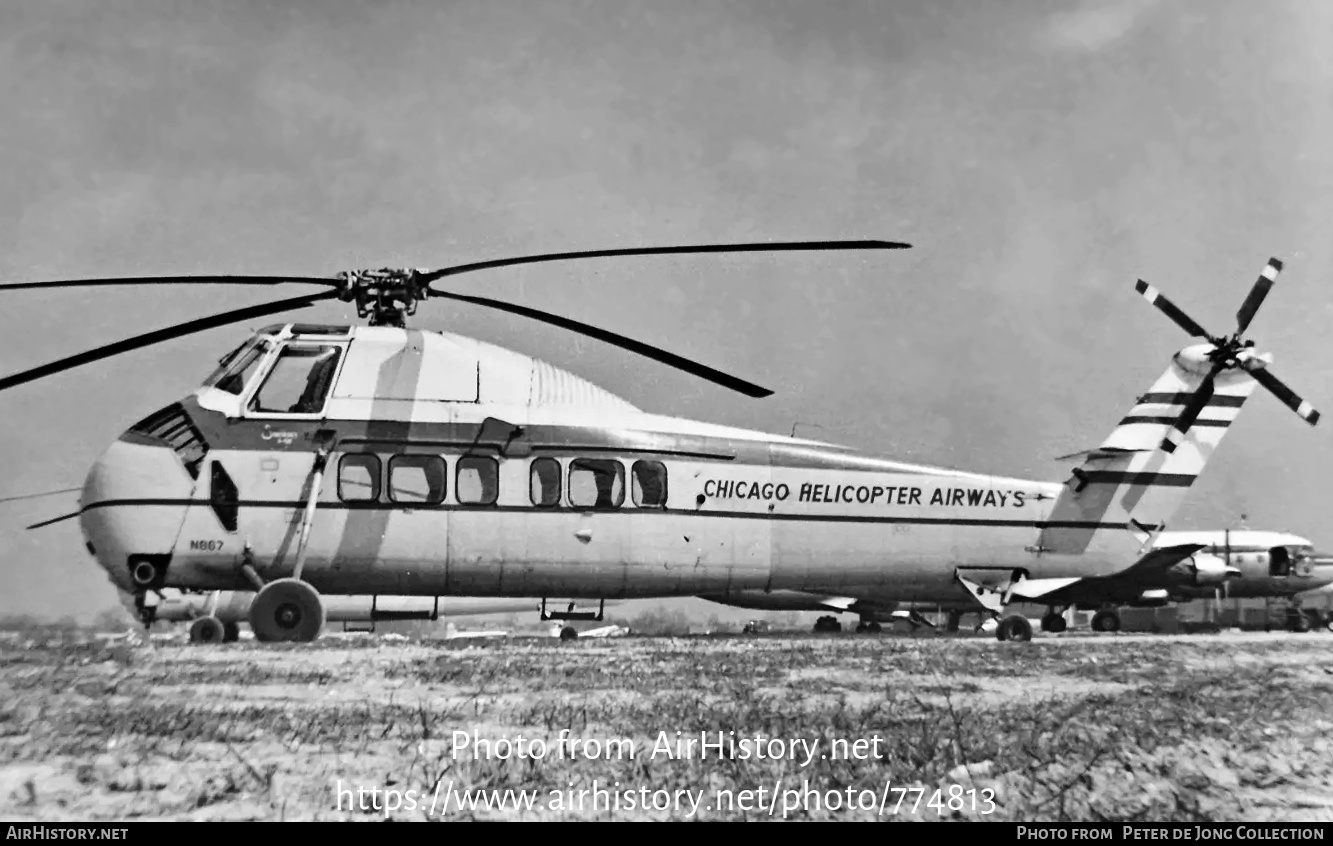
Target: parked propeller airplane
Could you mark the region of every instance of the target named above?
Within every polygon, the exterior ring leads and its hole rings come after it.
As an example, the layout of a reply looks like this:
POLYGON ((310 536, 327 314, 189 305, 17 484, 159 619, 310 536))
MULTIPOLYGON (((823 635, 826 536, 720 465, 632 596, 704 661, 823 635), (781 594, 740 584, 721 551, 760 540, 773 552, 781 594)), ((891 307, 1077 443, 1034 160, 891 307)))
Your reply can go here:
MULTIPOLYGON (((323 596, 326 623, 343 623, 344 630, 351 631, 351 625, 370 626, 354 630, 373 631, 377 622, 418 620, 433 621, 443 618, 486 616, 544 610, 546 601, 539 598, 485 598, 434 596, 323 596)), ((141 597, 120 589, 122 603, 149 626, 155 622, 190 622, 190 641, 196 643, 236 642, 239 638, 240 623, 248 621, 250 608, 256 595, 254 591, 215 591, 204 594, 190 594, 171 590, 163 591, 159 602, 149 605, 152 595, 141 597)), ((567 640, 579 635, 573 627, 565 626, 567 640)), ((576 602, 568 602, 567 610, 575 611, 576 602)), ((615 606, 617 601, 606 601, 605 606, 615 606)), ((555 603, 556 608, 566 603, 555 603)))
MULTIPOLYGON (((1333 557, 1316 552, 1309 539, 1286 533, 1244 530, 1214 532, 1160 532, 1151 544, 1155 551, 1195 546, 1199 550, 1174 562, 1148 555, 1132 566, 1109 575, 1018 584, 1011 593, 1010 602, 1047 605, 1048 610, 1041 620, 1041 630, 1054 633, 1066 631, 1066 613, 1072 608, 1095 611, 1090 626, 1097 632, 1117 632, 1121 626, 1117 606, 1156 607, 1199 599, 1271 597, 1290 600, 1293 612, 1288 618, 1293 630, 1308 631, 1311 625, 1324 625, 1323 618, 1300 613, 1300 595, 1333 583, 1333 557)), ((836 614, 849 613, 858 615, 857 633, 878 633, 883 623, 905 618, 917 625, 933 625, 919 613, 930 608, 948 612, 947 630, 957 631, 962 614, 988 611, 981 602, 973 600, 951 603, 917 602, 890 591, 854 590, 831 593, 753 590, 728 592, 700 597, 717 603, 754 610, 783 611, 832 611, 815 622, 815 632, 841 631, 836 614)))
MULTIPOLYGON (((139 283, 317 284, 331 290, 221 314, 146 334, 1 379, 1 389, 171 338, 333 299, 353 302, 369 327, 283 323, 262 329, 228 355, 197 391, 136 423, 95 462, 83 488, 77 515, 88 549, 124 590, 257 590, 249 624, 270 641, 311 641, 327 619, 321 593, 618 598, 689 596, 741 590, 826 590, 854 586, 945 602, 974 596, 998 619, 1016 588, 1111 574, 1127 566, 1172 566, 1201 549, 1197 544, 1152 549, 1152 539, 1174 512, 1257 384, 1262 384, 1312 425, 1319 415, 1267 371, 1269 359, 1241 338, 1281 267, 1272 260, 1240 309, 1236 334, 1213 338, 1142 280, 1137 289, 1186 331, 1207 341, 1181 349, 1099 448, 1088 452, 1068 483, 1035 481, 910 464, 858 453, 846 447, 647 413, 583 379, 527 356, 459 335, 406 328, 406 318, 428 297, 496 308, 581 332, 757 398, 772 391, 628 338, 534 309, 436 289, 443 278, 482 269, 573 258, 766 250, 899 249, 906 243, 865 241, 663 247, 517 257, 433 270, 354 271, 334 277, 173 277, 12 283, 0 289, 139 283)), ((1001 639, 1029 640, 1031 625, 1017 614, 1000 622, 1001 639)))

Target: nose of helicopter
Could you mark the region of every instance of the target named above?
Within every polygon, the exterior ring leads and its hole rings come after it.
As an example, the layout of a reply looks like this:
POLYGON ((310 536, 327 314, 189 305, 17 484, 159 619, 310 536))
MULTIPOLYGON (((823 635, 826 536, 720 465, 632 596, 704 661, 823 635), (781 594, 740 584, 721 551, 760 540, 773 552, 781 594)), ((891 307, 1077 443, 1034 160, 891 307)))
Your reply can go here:
POLYGON ((116 589, 134 593, 160 587, 189 503, 194 483, 171 447, 123 436, 104 451, 90 470, 81 492, 79 524, 88 550, 108 574, 116 589))

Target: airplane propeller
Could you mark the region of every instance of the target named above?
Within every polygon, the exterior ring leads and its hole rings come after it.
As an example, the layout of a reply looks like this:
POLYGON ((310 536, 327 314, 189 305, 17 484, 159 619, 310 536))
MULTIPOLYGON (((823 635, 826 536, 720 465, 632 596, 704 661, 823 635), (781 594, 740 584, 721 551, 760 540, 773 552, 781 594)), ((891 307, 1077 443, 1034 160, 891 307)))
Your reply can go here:
POLYGON ((481 270, 552 261, 608 257, 714 253, 839 250, 848 249, 909 249, 911 244, 871 240, 690 245, 600 250, 519 256, 428 270, 349 271, 331 277, 214 275, 96 278, 0 284, 0 291, 62 287, 96 287, 118 285, 207 284, 276 285, 289 283, 321 285, 333 290, 243 308, 160 329, 94 349, 0 379, 0 391, 105 358, 183 336, 268 315, 306 307, 320 301, 335 299, 356 304, 359 316, 370 318, 371 325, 405 326, 405 317, 414 313, 417 302, 429 298, 447 299, 504 311, 586 335, 753 397, 770 396, 772 391, 653 346, 558 315, 494 299, 457 294, 433 288, 431 284, 448 277, 481 270))
POLYGON ((1318 424, 1320 413, 1266 369, 1266 363, 1251 352, 1255 342, 1242 338, 1284 266, 1281 260, 1271 257, 1236 314, 1237 328, 1231 336, 1214 336, 1146 281, 1139 279, 1135 290, 1190 335, 1207 340, 1214 347, 1207 356, 1214 364, 1163 440, 1161 448, 1168 452, 1173 452, 1213 397, 1215 377, 1225 370, 1237 368, 1244 370, 1310 425, 1318 424))

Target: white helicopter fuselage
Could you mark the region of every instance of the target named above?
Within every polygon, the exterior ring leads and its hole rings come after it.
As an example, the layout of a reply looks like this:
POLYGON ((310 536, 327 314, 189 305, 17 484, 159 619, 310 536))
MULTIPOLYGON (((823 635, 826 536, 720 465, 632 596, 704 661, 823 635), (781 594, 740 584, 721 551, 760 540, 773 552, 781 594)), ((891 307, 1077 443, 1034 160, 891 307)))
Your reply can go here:
POLYGON ((1082 483, 1039 482, 902 463, 827 444, 645 413, 592 384, 532 358, 461 336, 417 330, 284 325, 263 330, 234 353, 195 394, 138 423, 100 457, 84 484, 79 520, 89 549, 121 589, 255 590, 255 580, 290 576, 304 552, 301 578, 322 593, 437 596, 625 598, 699 595, 740 590, 835 590, 849 586, 928 602, 968 598, 954 576, 964 569, 982 581, 1021 570, 1031 578, 1105 575, 1126 567, 1151 544, 1150 534, 1133 528, 1169 518, 1256 384, 1243 371, 1218 375, 1214 400, 1173 454, 1155 447, 1206 368, 1205 348, 1183 350, 1114 430, 1082 483))

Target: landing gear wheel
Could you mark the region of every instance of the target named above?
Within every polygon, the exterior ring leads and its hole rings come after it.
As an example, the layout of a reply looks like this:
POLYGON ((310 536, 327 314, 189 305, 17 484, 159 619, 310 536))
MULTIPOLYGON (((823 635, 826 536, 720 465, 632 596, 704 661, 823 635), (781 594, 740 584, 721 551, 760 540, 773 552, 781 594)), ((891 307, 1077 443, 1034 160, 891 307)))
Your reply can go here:
POLYGON ((561 641, 571 641, 578 638, 578 631, 571 626, 566 626, 561 629, 559 637, 561 641))
POLYGON ((224 625, 215 617, 207 616, 195 620, 191 625, 189 637, 191 643, 204 644, 221 643, 225 637, 224 625))
POLYGON ((1311 622, 1309 617, 1305 613, 1298 612, 1291 615, 1289 622, 1289 627, 1292 632, 1299 633, 1305 633, 1310 631, 1311 627, 1311 622))
POLYGON ((841 631, 841 623, 835 617, 829 616, 825 616, 819 618, 815 623, 813 629, 814 633, 829 633, 841 631))
POLYGON ((961 617, 961 613, 954 611, 947 612, 946 628, 948 632, 954 633, 959 631, 961 617))
POLYGON ((223 642, 231 643, 239 641, 239 625, 235 622, 225 622, 223 626, 224 633, 223 642))
POLYGON ((1094 616, 1091 622, 1091 626, 1094 631, 1101 632, 1115 632, 1119 631, 1121 622, 1120 617, 1117 611, 1110 609, 1106 609, 1097 612, 1094 616))
POLYGON ((1026 618, 1019 615, 1015 615, 1003 619, 997 628, 997 640, 1009 640, 1017 642, 1023 642, 1030 641, 1032 637, 1032 627, 1026 618))
POLYGON ((873 621, 867 624, 866 629, 867 633, 872 634, 880 634, 882 630, 881 624, 873 621))
POLYGON ((249 613, 250 623, 257 639, 274 642, 311 642, 317 638, 325 622, 325 611, 319 595, 308 583, 292 578, 283 578, 265 585, 254 600, 249 613))
POLYGON ((1067 630, 1067 623, 1063 616, 1056 614, 1048 614, 1043 616, 1040 622, 1042 631, 1052 633, 1061 633, 1067 630))

